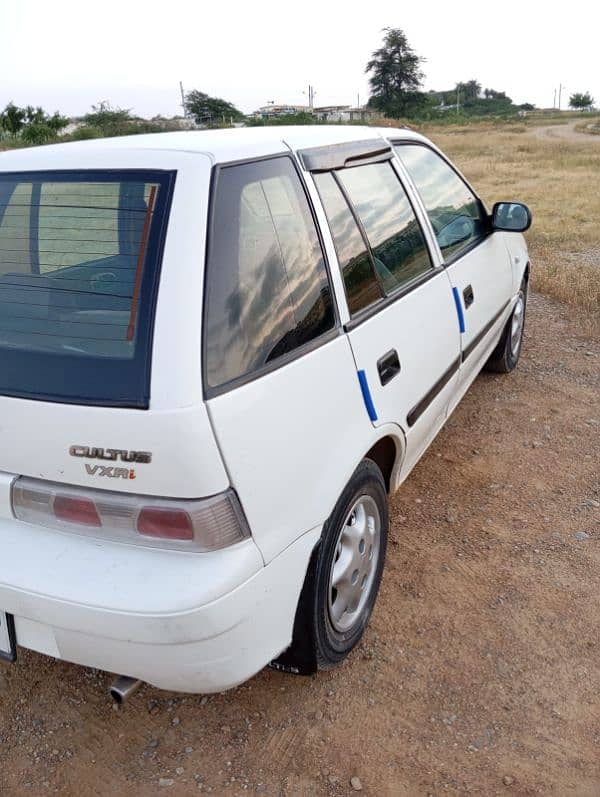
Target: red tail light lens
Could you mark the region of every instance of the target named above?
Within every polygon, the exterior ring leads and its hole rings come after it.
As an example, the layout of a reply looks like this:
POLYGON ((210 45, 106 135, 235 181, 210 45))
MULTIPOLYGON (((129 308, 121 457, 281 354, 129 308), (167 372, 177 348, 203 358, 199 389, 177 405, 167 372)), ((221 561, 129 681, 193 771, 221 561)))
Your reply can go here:
POLYGON ((102 524, 95 505, 92 500, 81 498, 75 498, 70 496, 58 494, 54 497, 53 506, 54 515, 61 520, 88 526, 101 527, 102 524))
POLYGON ((140 534, 164 539, 187 540, 192 540, 194 536, 194 530, 192 521, 188 513, 182 510, 170 509, 155 507, 143 507, 139 514, 137 521, 137 529, 140 534))
POLYGON ((202 552, 218 550, 240 542, 250 537, 250 529, 236 494, 231 488, 217 495, 196 499, 184 499, 157 497, 81 487, 19 477, 12 483, 11 494, 14 516, 22 521, 62 531, 153 548, 202 552))

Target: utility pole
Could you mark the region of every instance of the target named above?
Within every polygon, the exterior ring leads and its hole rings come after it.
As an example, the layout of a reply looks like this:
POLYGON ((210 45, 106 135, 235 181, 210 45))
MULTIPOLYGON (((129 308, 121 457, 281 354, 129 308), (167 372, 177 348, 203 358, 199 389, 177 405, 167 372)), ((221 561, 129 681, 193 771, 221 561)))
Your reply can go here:
POLYGON ((310 83, 308 86, 308 92, 302 91, 305 96, 308 95, 309 108, 312 113, 314 105, 314 97, 316 93, 313 86, 310 83))
POLYGON ((357 108, 360 109, 360 94, 357 94, 357 108))
POLYGON ((563 85, 561 84, 559 84, 558 103, 558 109, 560 112, 561 108, 561 98, 563 85))
POLYGON ((457 108, 457 115, 460 115, 460 86, 457 85, 457 104, 456 102, 457 108))
POLYGON ((183 113, 185 118, 187 115, 185 105, 185 95, 182 81, 179 82, 181 96, 183 113))

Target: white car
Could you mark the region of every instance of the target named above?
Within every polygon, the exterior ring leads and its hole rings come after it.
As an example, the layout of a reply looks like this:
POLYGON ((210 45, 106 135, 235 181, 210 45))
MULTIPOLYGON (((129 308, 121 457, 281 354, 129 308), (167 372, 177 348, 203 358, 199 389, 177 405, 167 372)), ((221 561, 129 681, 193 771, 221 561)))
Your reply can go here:
POLYGON ((428 140, 410 130, 319 126, 171 133, 68 144, 2 153, 0 166, 0 655, 14 661, 18 646, 128 676, 114 694, 125 697, 139 679, 168 690, 214 693, 242 683, 270 662, 279 669, 307 674, 341 661, 360 639, 375 603, 384 564, 388 523, 386 496, 398 489, 483 366, 507 373, 519 359, 530 265, 522 234, 532 221, 528 208, 516 202, 499 203, 490 213, 460 173, 428 140))

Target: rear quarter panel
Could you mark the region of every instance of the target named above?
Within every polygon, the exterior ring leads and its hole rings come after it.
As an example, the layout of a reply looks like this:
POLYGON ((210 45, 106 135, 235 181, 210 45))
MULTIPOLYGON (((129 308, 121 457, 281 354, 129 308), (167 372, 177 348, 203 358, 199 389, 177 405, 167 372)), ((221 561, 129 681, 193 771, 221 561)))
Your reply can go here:
POLYGON ((253 536, 267 562, 304 533, 323 524, 332 511, 339 496, 362 458, 378 438, 390 433, 398 440, 398 450, 402 450, 400 429, 392 424, 375 430, 368 416, 361 393, 354 360, 347 336, 341 334, 332 341, 288 364, 245 385, 209 400, 208 405, 216 436, 233 485, 238 493, 249 521, 253 536))

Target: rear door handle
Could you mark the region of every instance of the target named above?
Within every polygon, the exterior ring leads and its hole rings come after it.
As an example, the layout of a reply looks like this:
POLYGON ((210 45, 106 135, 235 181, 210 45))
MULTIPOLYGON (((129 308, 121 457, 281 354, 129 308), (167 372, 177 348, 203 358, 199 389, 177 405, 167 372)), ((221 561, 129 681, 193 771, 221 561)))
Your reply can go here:
POLYGON ((388 383, 399 373, 400 373, 401 367, 397 351, 395 349, 391 349, 377 361, 377 367, 380 379, 381 385, 384 386, 388 383))
POLYGON ((474 292, 472 286, 469 284, 463 291, 463 296, 466 309, 473 303, 474 299, 474 292))

